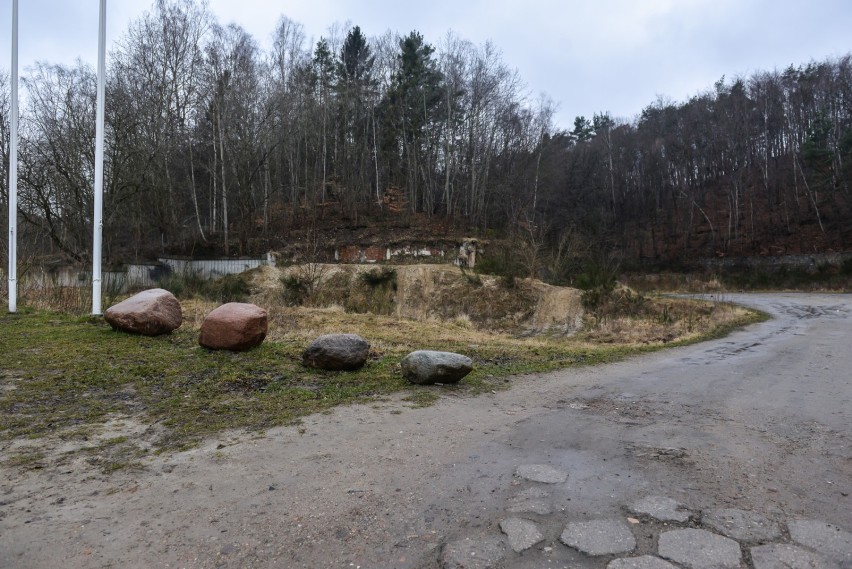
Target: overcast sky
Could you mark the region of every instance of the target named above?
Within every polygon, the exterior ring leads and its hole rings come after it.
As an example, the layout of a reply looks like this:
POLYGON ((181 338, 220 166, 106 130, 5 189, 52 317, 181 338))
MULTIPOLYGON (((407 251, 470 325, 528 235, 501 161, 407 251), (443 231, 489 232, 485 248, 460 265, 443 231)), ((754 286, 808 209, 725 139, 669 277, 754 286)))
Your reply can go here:
MULTIPOLYGON (((604 111, 629 120, 660 96, 679 102, 710 87, 723 75, 730 77, 844 55, 852 51, 852 0, 432 0, 425 2, 374 0, 210 0, 210 7, 222 25, 233 21, 243 26, 266 49, 276 22, 282 14, 304 25, 308 38, 318 39, 334 22, 358 24, 367 36, 377 36, 389 29, 404 34, 416 29, 431 43, 437 44, 449 30, 480 45, 490 39, 502 50, 505 63, 519 71, 533 98, 543 91, 559 104, 558 125, 571 128, 574 116, 604 111)), ((36 61, 71 64, 78 57, 93 64, 96 60, 98 0, 19 0, 20 73, 36 61)), ((130 21, 151 9, 154 0, 108 0, 108 47, 125 32, 130 21)), ((0 69, 10 69, 12 0, 0 0, 0 69)))

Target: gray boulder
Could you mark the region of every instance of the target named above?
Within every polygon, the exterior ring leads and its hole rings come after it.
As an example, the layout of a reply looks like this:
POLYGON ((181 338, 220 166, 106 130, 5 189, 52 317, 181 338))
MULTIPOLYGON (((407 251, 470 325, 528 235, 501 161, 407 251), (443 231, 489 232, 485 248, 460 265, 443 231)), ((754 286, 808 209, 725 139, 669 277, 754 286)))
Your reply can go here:
POLYGON ((199 344, 209 349, 218 350, 244 351, 261 344, 265 338, 268 328, 268 315, 266 310, 253 304, 245 303, 227 303, 213 310, 206 316, 201 325, 199 339, 199 344))
POLYGON ((473 363, 470 358, 456 353, 424 350, 417 350, 404 357, 401 362, 402 373, 407 380, 416 384, 456 383, 473 370, 473 363))
POLYGON ((365 364, 369 354, 370 344, 360 336, 353 334, 327 334, 319 337, 312 341, 302 354, 303 364, 310 367, 334 371, 353 371, 361 368, 365 364))
POLYGON ((154 336, 169 333, 180 327, 182 320, 182 312, 180 303, 174 295, 166 290, 157 288, 143 291, 107 309, 104 314, 105 320, 111 325, 113 329, 150 336, 154 336))

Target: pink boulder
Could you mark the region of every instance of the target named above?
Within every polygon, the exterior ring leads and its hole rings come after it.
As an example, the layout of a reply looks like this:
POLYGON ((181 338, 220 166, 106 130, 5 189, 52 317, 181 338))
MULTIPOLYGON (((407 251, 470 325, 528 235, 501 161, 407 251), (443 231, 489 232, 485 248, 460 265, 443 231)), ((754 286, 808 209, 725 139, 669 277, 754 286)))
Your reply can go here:
POLYGON ((144 335, 153 336, 169 333, 181 326, 182 320, 182 312, 180 303, 174 295, 168 291, 157 288, 143 291, 107 309, 104 314, 105 320, 115 329, 144 335))
POLYGON ((247 350, 261 344, 265 338, 268 328, 268 318, 267 311, 253 304, 243 303, 227 303, 211 311, 203 321, 200 329, 199 344, 204 347, 216 350, 229 350, 238 351, 247 350))

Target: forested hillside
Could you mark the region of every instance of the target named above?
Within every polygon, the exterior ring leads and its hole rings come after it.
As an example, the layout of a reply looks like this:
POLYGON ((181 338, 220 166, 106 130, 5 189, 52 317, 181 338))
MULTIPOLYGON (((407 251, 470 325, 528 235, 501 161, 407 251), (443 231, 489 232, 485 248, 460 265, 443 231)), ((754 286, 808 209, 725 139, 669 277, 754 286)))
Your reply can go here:
MULTIPOLYGON (((159 1, 153 11, 133 23, 113 45, 108 60, 104 244, 108 261, 127 261, 173 250, 240 256, 282 246, 299 230, 380 225, 439 227, 446 234, 525 240, 537 250, 587 246, 637 259, 673 260, 715 255, 772 254, 852 248, 852 58, 848 56, 725 81, 686 102, 655 101, 630 121, 602 113, 566 128, 553 124, 554 104, 547 96, 531 96, 517 72, 507 66, 495 44, 475 45, 450 33, 442 38, 425 38, 416 32, 368 36, 358 27, 333 29, 311 46, 299 24, 281 16, 269 52, 237 25, 220 26, 197 0, 159 1)), ((20 255, 57 254, 75 262, 90 257, 96 78, 93 68, 81 63, 72 67, 42 63, 24 73, 19 172, 20 255)), ((8 203, 9 79, 4 74, 0 91, 3 208, 8 203)))

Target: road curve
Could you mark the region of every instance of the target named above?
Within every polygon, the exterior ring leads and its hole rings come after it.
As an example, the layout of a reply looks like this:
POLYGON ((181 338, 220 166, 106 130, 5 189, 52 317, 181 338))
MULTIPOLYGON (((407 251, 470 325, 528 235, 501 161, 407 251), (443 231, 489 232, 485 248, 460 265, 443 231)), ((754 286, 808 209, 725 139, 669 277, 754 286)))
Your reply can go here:
POLYGON ((3 469, 0 490, 0 567, 508 567, 603 567, 620 556, 664 556, 686 566, 702 563, 680 558, 680 540, 724 539, 709 525, 713 512, 722 509, 749 512, 778 535, 734 537, 739 559, 720 541, 712 563, 733 567, 770 567, 773 559, 796 554, 800 566, 852 567, 846 548, 852 549, 852 378, 852 295, 758 294, 723 298, 762 309, 774 318, 714 341, 634 358, 614 364, 511 379, 512 389, 477 398, 446 397, 430 408, 413 409, 400 402, 344 408, 309 418, 300 426, 275 429, 260 437, 232 433, 190 452, 155 459, 145 471, 102 476, 80 465, 60 471, 22 473, 3 469), (629 553, 583 554, 583 532, 600 519, 605 544, 634 542, 629 553), (630 509, 648 497, 682 505, 687 521, 665 521, 630 509), (542 539, 525 550, 524 524, 505 523, 510 517, 529 521, 542 539), (535 482, 536 472, 548 473, 555 482, 535 482), (626 525, 629 535, 616 535, 626 525))

